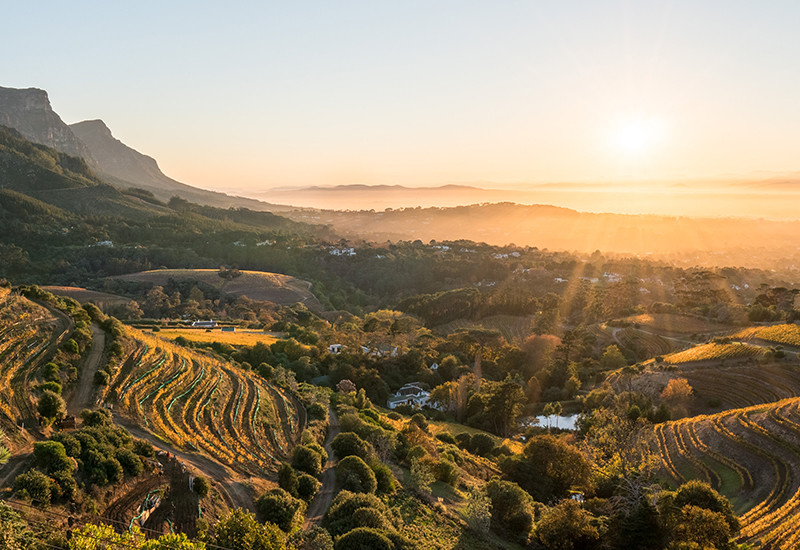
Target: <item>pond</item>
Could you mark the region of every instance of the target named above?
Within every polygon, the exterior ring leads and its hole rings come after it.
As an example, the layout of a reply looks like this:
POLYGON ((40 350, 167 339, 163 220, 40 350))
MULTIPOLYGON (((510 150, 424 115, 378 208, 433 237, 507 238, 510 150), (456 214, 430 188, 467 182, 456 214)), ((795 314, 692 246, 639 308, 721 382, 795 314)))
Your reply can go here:
POLYGON ((534 417, 530 417, 523 420, 522 424, 526 427, 533 425, 537 425, 541 427, 548 427, 550 426, 562 429, 575 430, 576 428, 575 424, 579 416, 580 415, 575 414, 571 415, 562 416, 554 415, 542 415, 534 417), (538 423, 531 423, 532 418, 538 419, 538 423))

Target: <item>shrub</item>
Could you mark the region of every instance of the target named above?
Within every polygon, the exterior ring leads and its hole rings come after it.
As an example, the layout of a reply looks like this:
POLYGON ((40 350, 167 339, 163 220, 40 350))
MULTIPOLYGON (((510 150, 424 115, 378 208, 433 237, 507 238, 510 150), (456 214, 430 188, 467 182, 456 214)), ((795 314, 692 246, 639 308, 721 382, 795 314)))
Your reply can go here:
POLYGON ((116 450, 116 458, 122 467, 125 474, 135 477, 141 474, 143 470, 143 464, 140 458, 132 451, 126 448, 121 448, 116 450))
POLYGON ((62 388, 61 384, 55 381, 49 381, 40 385, 39 388, 40 391, 51 391, 61 396, 62 392, 62 388))
POLYGON ((396 489, 396 479, 388 466, 377 460, 376 460, 369 464, 375 475, 377 486, 376 491, 381 494, 392 494, 396 489))
POLYGON ((297 470, 302 471, 316 477, 320 475, 327 460, 327 454, 322 447, 317 444, 311 444, 307 445, 299 445, 294 448, 292 455, 292 459, 291 466, 297 470))
POLYGON ((99 370, 94 373, 93 381, 95 385, 104 386, 108 384, 110 377, 108 373, 102 370, 99 370))
POLYGON ((293 496, 298 496, 298 476, 293 467, 286 463, 282 463, 278 471, 278 486, 293 496))
POLYGON ((287 541, 287 548, 291 550, 334 550, 334 545, 331 536, 328 531, 318 526, 315 526, 308 530, 300 530, 292 534, 287 541))
POLYGON ((61 432, 53 435, 50 439, 51 442, 57 442, 62 444, 66 452, 67 456, 76 458, 80 456, 81 452, 81 443, 72 435, 65 432, 61 432))
POLYGON ((133 441, 133 450, 137 455, 146 457, 151 458, 155 456, 155 449, 149 441, 137 439, 133 441))
POLYGON ((35 470, 31 470, 19 475, 15 478, 14 487, 15 491, 21 492, 31 498, 31 500, 45 506, 50 504, 53 491, 55 489, 53 481, 42 473, 35 470))
POLYGON ((380 530, 366 527, 358 527, 347 533, 335 542, 335 550, 394 550, 394 545, 390 539, 380 530))
POLYGON ((478 433, 472 436, 469 451, 480 456, 486 456, 491 452, 494 447, 494 441, 491 436, 482 433, 478 433))
POLYGON ((456 435, 455 437, 456 443, 459 447, 465 450, 470 450, 472 437, 469 433, 464 432, 456 435))
POLYGON ((55 441, 47 441, 34 443, 33 451, 37 466, 43 469, 48 473, 59 471, 67 471, 72 472, 76 466, 73 460, 67 456, 66 450, 62 443, 55 441))
POLYGON ((533 525, 533 515, 530 509, 531 497, 515 483, 507 481, 502 481, 497 478, 493 478, 485 486, 485 491, 492 504, 492 527, 495 531, 511 535, 515 535, 524 540, 528 535, 533 525))
POLYGON ((411 417, 410 421, 418 426, 422 431, 427 432, 428 428, 428 423, 424 415, 420 413, 416 413, 411 417))
POLYGON ((371 453, 370 445, 355 433, 351 432, 345 432, 337 435, 332 441, 331 446, 337 459, 340 460, 348 456, 354 455, 366 460, 371 453))
POLYGON ((302 520, 302 515, 305 510, 305 504, 300 500, 293 497, 283 489, 273 489, 260 497, 256 503, 257 509, 262 521, 273 523, 279 527, 283 532, 290 532, 297 523, 302 520))
POLYGON ((311 501, 317 493, 321 485, 321 483, 315 478, 305 473, 300 473, 297 477, 298 482, 297 491, 297 495, 303 500, 307 502, 311 501))
POLYGON ((66 405, 61 396, 52 391, 46 390, 39 399, 37 410, 40 415, 48 422, 58 422, 62 420, 66 413, 66 405))
POLYGON ((215 536, 213 542, 218 547, 229 548, 239 550, 284 550, 284 535, 276 525, 268 524, 262 524, 256 521, 253 515, 239 508, 222 517, 215 526, 215 536))
POLYGON ((324 526, 327 527, 332 536, 338 536, 359 526, 356 521, 356 512, 360 509, 369 509, 376 510, 386 517, 388 510, 385 504, 378 498, 372 494, 360 493, 354 493, 343 489, 334 499, 329 508, 324 519, 324 526))
POLYGON ((208 495, 210 488, 210 484, 209 480, 205 477, 201 476, 197 476, 194 480, 193 485, 193 490, 200 498, 204 498, 208 495))
POLYGON ((63 349, 68 353, 76 355, 80 353, 80 349, 78 343, 74 339, 70 338, 70 339, 66 341, 63 345, 63 349))
POLYGON ((377 488, 377 482, 375 474, 365 462, 357 456, 351 455, 338 462, 337 469, 337 477, 340 481, 341 489, 353 492, 374 493, 377 488))
POLYGON ((438 434, 437 433, 436 438, 441 441, 448 444, 457 445, 457 441, 456 440, 451 433, 447 432, 442 432, 438 434))
POLYGON ((387 414, 387 418, 396 421, 400 420, 402 417, 398 412, 394 411, 391 412, 387 414))

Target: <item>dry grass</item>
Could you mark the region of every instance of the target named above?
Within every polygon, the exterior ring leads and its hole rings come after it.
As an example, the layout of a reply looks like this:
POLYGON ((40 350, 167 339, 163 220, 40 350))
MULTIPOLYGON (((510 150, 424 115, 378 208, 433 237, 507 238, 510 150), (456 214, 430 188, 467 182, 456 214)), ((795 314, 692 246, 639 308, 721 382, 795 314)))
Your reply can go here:
POLYGON ((218 289, 223 295, 240 296, 246 296, 251 299, 261 301, 268 301, 283 305, 291 305, 298 302, 303 302, 309 309, 322 310, 321 305, 310 290, 311 286, 308 282, 285 275, 267 272, 251 271, 241 271, 241 276, 231 279, 224 279, 218 276, 218 270, 210 269, 162 269, 142 272, 113 277, 115 279, 130 281, 148 282, 158 285, 166 285, 171 278, 177 281, 196 280, 218 289))
POLYGON ((131 301, 130 299, 112 294, 93 291, 78 287, 56 286, 41 286, 42 289, 58 296, 67 297, 74 299, 82 304, 90 302, 108 305, 119 305, 127 303, 131 301))
POLYGON ((156 334, 164 339, 173 340, 178 337, 183 337, 192 342, 209 343, 225 343, 234 346, 252 346, 258 343, 262 343, 269 345, 278 340, 279 336, 273 333, 267 333, 260 331, 237 330, 236 332, 223 332, 219 329, 215 329, 208 331, 201 329, 163 329, 156 334))

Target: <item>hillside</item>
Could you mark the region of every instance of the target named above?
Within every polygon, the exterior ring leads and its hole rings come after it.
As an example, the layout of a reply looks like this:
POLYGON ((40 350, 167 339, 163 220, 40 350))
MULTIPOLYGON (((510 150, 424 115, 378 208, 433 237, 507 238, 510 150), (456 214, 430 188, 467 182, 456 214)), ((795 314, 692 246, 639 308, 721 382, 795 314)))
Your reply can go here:
POLYGON ((274 273, 254 271, 241 271, 239 276, 231 279, 226 279, 219 276, 219 270, 205 269, 164 269, 123 275, 113 278, 125 281, 136 281, 150 283, 157 285, 164 285, 171 279, 178 281, 198 281, 218 289, 223 295, 234 296, 246 296, 253 300, 268 301, 283 305, 292 305, 298 302, 305 304, 308 308, 319 312, 323 308, 314 295, 310 292, 311 284, 290 276, 274 273))

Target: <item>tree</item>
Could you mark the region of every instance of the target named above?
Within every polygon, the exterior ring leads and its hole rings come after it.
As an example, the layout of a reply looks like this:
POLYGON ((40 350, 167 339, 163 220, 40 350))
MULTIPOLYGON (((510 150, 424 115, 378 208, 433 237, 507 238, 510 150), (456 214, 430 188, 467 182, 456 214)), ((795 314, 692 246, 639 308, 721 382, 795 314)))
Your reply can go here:
POLYGON ((617 345, 613 344, 606 348, 600 360, 601 367, 605 370, 615 370, 627 365, 627 361, 617 345))
POLYGON ((46 390, 39 399, 37 410, 42 417, 48 422, 60 422, 66 414, 66 405, 62 397, 52 391, 46 390))
POLYGON ((335 542, 335 550, 395 550, 395 546, 382 530, 365 527, 358 527, 348 532, 335 542))
POLYGON ((328 459, 327 454, 322 447, 316 444, 311 444, 307 445, 298 445, 293 449, 291 466, 297 470, 305 472, 315 477, 319 476, 322 472, 324 466, 328 459))
POLYGON ((277 525, 284 533, 289 533, 302 519, 302 515, 305 510, 305 506, 304 502, 294 497, 282 489, 278 488, 269 491, 260 497, 256 503, 257 510, 262 520, 277 525))
POLYGON ((193 487, 193 491, 197 494, 199 498, 204 498, 208 495, 210 488, 210 484, 207 478, 202 476, 198 476, 194 478, 193 487))
POLYGON ((665 401, 671 410, 672 418, 679 418, 688 415, 688 407, 691 402, 693 389, 685 378, 678 378, 676 379, 671 379, 661 394, 661 399, 665 401))
POLYGON ((580 503, 570 499, 562 501, 554 507, 539 520, 536 532, 541 543, 549 549, 556 550, 590 549, 599 547, 600 539, 602 534, 593 520, 593 516, 587 511, 583 509, 580 503))
POLYGON ((141 550, 205 550, 206 546, 204 542, 198 542, 190 541, 184 533, 178 534, 170 534, 162 535, 157 539, 144 542, 141 547, 141 550))
MULTIPOLYGON (((117 533, 113 527, 103 524, 97 525, 91 524, 87 524, 72 531, 72 535, 69 540, 69 550, 103 550, 113 548, 139 548, 144 539, 138 527, 134 526, 132 531, 121 534, 117 533)), ((199 546, 198 550, 204 548, 204 546, 199 546)))
POLYGON ((9 460, 11 456, 11 453, 7 447, 2 444, 6 437, 1 428, 0 430, 0 465, 6 464, 9 460))
POLYGON ((23 519, 9 506, 4 502, 0 502, 0 550, 18 550, 24 548, 32 548, 34 541, 32 533, 23 519))
POLYGON ((356 391, 356 386, 351 380, 347 379, 342 379, 336 386, 338 392, 344 394, 348 394, 356 391))
POLYGON ((482 491, 476 488, 474 488, 469 491, 467 498, 467 503, 464 509, 464 515, 468 525, 473 530, 481 534, 488 533, 491 523, 492 514, 491 513, 492 506, 489 497, 482 491))
POLYGON ((287 542, 287 550, 334 550, 334 545, 331 536, 328 531, 318 526, 313 526, 310 530, 299 530, 290 536, 287 542))
POLYGON ((330 444, 337 459, 340 460, 348 456, 354 455, 366 460, 371 453, 370 445, 353 432, 344 432, 337 435, 330 444))
POLYGON ((373 523, 375 518, 369 518, 359 510, 369 510, 377 512, 384 517, 388 514, 388 510, 384 502, 373 494, 361 493, 354 493, 343 489, 334 499, 325 516, 323 525, 327 528, 331 535, 335 537, 355 528, 368 525, 364 525, 364 520, 369 519, 373 523))
POLYGON ((354 492, 374 493, 377 488, 377 481, 374 473, 362 459, 354 455, 350 455, 339 461, 337 468, 337 476, 340 480, 340 484, 343 489, 354 492))
POLYGON ((252 514, 241 509, 237 508, 221 518, 215 526, 214 545, 239 550, 285 550, 284 535, 278 526, 269 523, 265 524, 259 523, 252 514))
POLYGON ((492 510, 491 525, 494 530, 502 534, 513 536, 525 541, 533 526, 533 515, 531 511, 531 496, 515 483, 501 480, 495 477, 486 484, 484 489, 491 502, 492 510))
POLYGON ((282 463, 278 471, 278 483, 279 487, 295 497, 298 495, 298 477, 296 472, 292 466, 286 463, 282 463))

